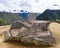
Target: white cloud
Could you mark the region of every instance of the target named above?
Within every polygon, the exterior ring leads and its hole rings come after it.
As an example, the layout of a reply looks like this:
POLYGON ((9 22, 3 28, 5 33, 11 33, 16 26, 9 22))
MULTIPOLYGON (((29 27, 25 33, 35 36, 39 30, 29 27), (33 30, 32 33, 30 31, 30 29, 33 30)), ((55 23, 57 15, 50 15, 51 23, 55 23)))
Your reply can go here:
POLYGON ((22 10, 20 9, 25 10, 26 10, 30 12, 42 12, 47 9, 60 9, 60 0, 0 0, 0 11, 9 11, 7 12, 11 11, 9 12, 15 12, 13 10, 18 10, 16 12, 19 12, 19 10, 22 10), (54 4, 57 4, 59 6, 54 6, 54 4))
POLYGON ((0 11, 2 9, 2 11, 5 11, 8 10, 8 11, 13 12, 13 10, 20 10, 21 9, 20 6, 18 6, 18 3, 20 0, 17 1, 17 0, 14 1, 14 0, 2 0, 0 1, 0 11), (2 9, 3 7, 4 9, 2 9), (1 5, 1 4, 3 4, 1 5), (5 9, 5 8, 7 8, 5 9), (8 8, 8 9, 7 9, 8 8))
POLYGON ((8 13, 9 9, 7 6, 3 5, 5 4, 0 3, 0 11, 7 11, 8 13))

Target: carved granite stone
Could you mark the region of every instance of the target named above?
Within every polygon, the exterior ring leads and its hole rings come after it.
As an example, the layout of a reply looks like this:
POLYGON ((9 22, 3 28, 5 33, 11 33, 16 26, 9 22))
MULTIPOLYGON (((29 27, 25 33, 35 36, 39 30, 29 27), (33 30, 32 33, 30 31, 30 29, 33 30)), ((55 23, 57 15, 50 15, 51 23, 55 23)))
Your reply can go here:
POLYGON ((23 22, 19 21, 14 23, 11 25, 11 26, 10 30, 4 32, 4 41, 10 41, 11 40, 20 41, 26 44, 30 44, 41 45, 54 45, 55 43, 55 39, 52 35, 52 34, 48 28, 48 25, 51 23, 48 21, 32 21, 30 25, 28 22, 23 22))

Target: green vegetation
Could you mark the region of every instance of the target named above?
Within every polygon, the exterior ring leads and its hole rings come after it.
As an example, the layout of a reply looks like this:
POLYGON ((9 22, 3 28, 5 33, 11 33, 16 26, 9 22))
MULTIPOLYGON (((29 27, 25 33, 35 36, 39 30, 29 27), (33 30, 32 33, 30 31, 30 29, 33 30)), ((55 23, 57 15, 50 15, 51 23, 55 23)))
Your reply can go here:
POLYGON ((14 22, 15 22, 22 19, 17 13, 10 13, 4 12, 0 12, 0 22, 2 25, 11 24, 14 22))
POLYGON ((36 18, 38 20, 46 20, 53 21, 60 20, 60 10, 50 10, 48 9, 45 11, 36 18))
POLYGON ((0 25, 6 25, 7 24, 1 17, 0 20, 0 25))

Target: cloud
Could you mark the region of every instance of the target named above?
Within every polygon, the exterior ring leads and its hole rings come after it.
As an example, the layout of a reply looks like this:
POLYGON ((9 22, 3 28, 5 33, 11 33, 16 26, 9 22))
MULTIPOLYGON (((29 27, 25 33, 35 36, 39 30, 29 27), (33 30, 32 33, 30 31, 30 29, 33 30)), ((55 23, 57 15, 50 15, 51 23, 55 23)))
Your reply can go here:
POLYGON ((0 0, 0 11, 3 11, 14 12, 13 10, 16 10, 16 12, 21 12, 18 10, 25 10, 29 12, 38 12, 36 13, 41 12, 41 13, 45 11, 43 10, 50 9, 60 9, 60 0, 0 0), (57 4, 59 6, 53 6, 53 4, 57 4))
POLYGON ((7 11, 9 12, 13 12, 13 10, 21 10, 21 8, 18 4, 18 2, 21 0, 16 1, 18 0, 0 0, 0 11, 2 8, 2 12, 3 11, 9 10, 7 11), (5 8, 9 8, 7 9, 5 9, 5 8), (4 8, 3 10, 2 7, 3 8, 4 8))
POLYGON ((0 3, 0 11, 7 11, 8 13, 9 9, 9 8, 2 3, 0 3))

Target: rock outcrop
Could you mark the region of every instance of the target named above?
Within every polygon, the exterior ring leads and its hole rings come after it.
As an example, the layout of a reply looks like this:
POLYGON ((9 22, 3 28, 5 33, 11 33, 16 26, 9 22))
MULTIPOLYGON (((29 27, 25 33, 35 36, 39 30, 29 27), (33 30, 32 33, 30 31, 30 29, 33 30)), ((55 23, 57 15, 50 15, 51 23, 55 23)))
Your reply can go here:
POLYGON ((33 21, 32 24, 27 23, 29 22, 23 22, 20 21, 13 23, 11 26, 10 30, 4 32, 4 41, 10 41, 15 40, 16 41, 20 41, 26 44, 31 44, 40 45, 38 46, 43 45, 54 45, 55 44, 55 40, 53 36, 52 35, 52 34, 48 28, 48 25, 51 23, 48 21, 33 21))

